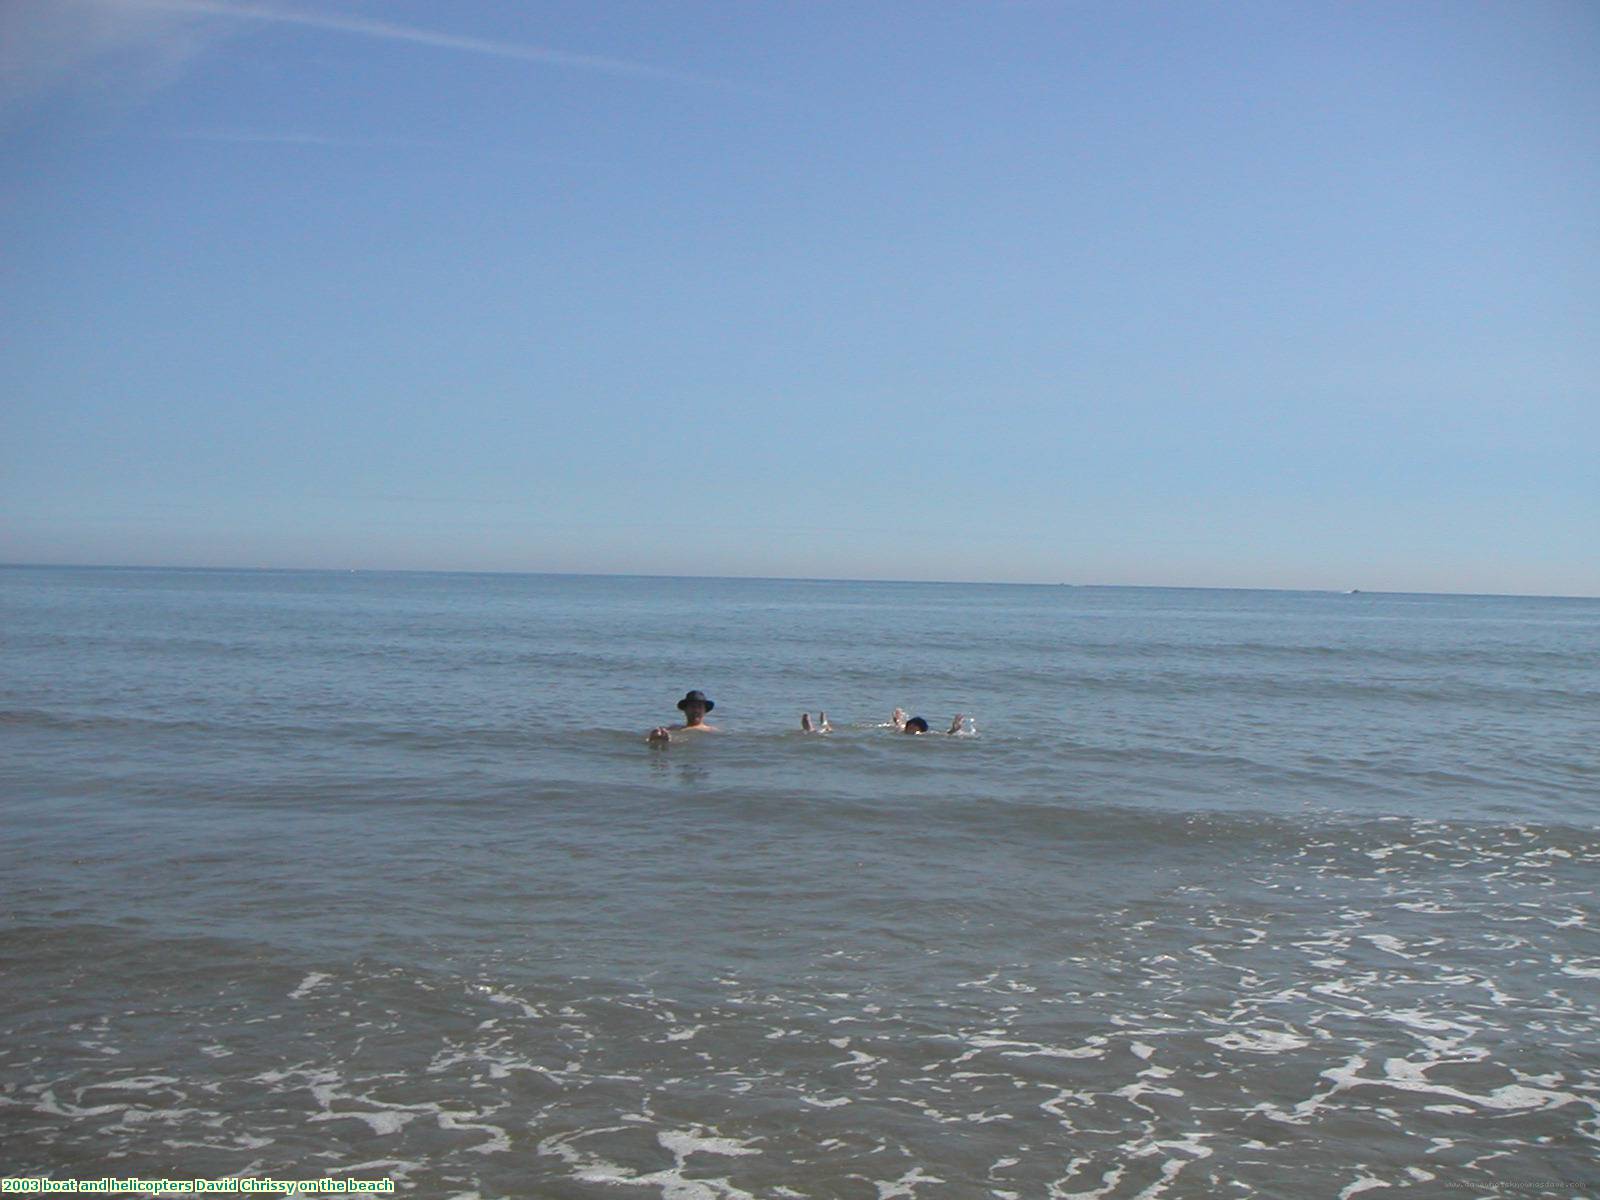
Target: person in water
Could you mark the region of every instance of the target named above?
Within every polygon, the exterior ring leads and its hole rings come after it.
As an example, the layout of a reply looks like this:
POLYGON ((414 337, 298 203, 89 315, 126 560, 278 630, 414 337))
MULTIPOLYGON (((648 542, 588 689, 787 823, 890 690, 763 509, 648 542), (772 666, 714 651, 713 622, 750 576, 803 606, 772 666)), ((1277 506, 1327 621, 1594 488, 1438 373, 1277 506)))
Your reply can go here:
POLYGON ((718 732, 717 727, 707 724, 704 718, 715 708, 715 702, 707 698, 701 690, 691 690, 675 705, 684 715, 684 723, 679 725, 656 727, 647 736, 647 740, 653 743, 669 742, 673 733, 702 732, 718 732))
POLYGON ((819 721, 813 725, 809 712, 804 712, 801 718, 801 728, 803 732, 812 733, 831 733, 833 728, 825 712, 818 712, 819 721))
MULTIPOLYGON (((905 734, 918 735, 930 732, 930 726, 926 719, 919 716, 908 718, 903 709, 895 708, 890 721, 897 731, 905 734)), ((962 733, 965 715, 957 713, 945 735, 954 735, 962 733)))

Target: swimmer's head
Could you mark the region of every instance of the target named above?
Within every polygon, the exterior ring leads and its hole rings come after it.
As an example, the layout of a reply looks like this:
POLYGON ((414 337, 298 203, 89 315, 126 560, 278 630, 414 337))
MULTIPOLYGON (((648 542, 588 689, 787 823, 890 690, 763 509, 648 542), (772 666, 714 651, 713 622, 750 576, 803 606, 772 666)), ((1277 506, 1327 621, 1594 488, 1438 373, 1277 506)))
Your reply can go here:
POLYGON ((690 724, 698 724, 715 706, 715 702, 707 698, 701 690, 691 690, 675 705, 685 716, 690 724))
POLYGON ((919 734, 927 732, 929 728, 928 722, 924 718, 918 717, 912 717, 907 720, 903 727, 903 732, 907 734, 919 734))

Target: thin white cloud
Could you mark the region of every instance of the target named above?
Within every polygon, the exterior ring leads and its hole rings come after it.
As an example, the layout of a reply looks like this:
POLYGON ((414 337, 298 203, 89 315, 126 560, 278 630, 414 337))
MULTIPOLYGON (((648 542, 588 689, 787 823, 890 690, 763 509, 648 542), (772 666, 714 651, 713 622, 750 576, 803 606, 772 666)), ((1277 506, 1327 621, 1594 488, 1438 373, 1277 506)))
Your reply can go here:
POLYGON ((149 92, 179 77, 189 61, 216 42, 217 32, 203 33, 196 18, 109 0, 0 0, 0 112, 65 85, 115 98, 149 92))
POLYGON ((281 133, 240 130, 192 130, 159 135, 163 140, 246 145, 277 145, 324 148, 365 149, 391 149, 444 148, 451 144, 446 142, 396 138, 357 138, 286 132, 281 133))
POLYGON ((622 59, 560 51, 528 44, 447 33, 372 18, 305 11, 255 3, 220 0, 121 0, 122 6, 157 12, 230 19, 236 21, 301 26, 446 50, 620 75, 694 82, 705 82, 683 73, 622 59))
POLYGON ((272 25, 321 30, 336 34, 594 73, 706 85, 717 81, 629 60, 563 51, 525 43, 456 34, 355 15, 305 10, 238 0, 0 0, 0 116, 37 96, 69 88, 116 101, 134 99, 175 81, 193 60, 227 38, 247 32, 251 26, 272 25))

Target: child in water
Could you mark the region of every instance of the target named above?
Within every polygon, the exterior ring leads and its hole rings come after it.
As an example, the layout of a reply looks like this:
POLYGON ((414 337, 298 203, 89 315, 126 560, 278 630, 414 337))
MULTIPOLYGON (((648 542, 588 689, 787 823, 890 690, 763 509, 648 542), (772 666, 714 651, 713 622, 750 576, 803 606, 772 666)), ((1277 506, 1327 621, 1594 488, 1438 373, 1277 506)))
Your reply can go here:
MULTIPOLYGON (((646 740, 655 745, 664 745, 672 740, 674 734, 716 732, 716 728, 704 720, 716 705, 701 692, 696 690, 689 693, 676 705, 686 718, 682 725, 657 727, 649 732, 646 740)), ((914 735, 931 732, 928 722, 923 717, 908 717, 903 709, 895 708, 890 721, 897 732, 914 735)), ((813 723, 809 711, 801 715, 801 728, 803 732, 825 734, 833 732, 833 727, 825 712, 819 712, 817 722, 813 723)), ((962 714, 956 714, 945 734, 954 735, 977 731, 963 728, 967 718, 962 714)))
MULTIPOLYGON (((930 726, 926 719, 919 716, 908 718, 903 709, 896 707, 891 717, 891 723, 897 731, 905 734, 918 735, 930 732, 930 726)), ((958 713, 953 719, 949 728, 946 732, 947 736, 960 734, 964 732, 965 715, 958 713)))
MULTIPOLYGON (((890 723, 899 733, 917 735, 930 732, 929 723, 923 717, 908 717, 903 709, 895 708, 890 723)), ((807 733, 830 733, 833 728, 824 712, 819 714, 819 722, 813 723, 808 712, 801 715, 801 730, 807 733)), ((945 735, 956 735, 975 731, 966 729, 964 723, 969 719, 963 714, 957 714, 953 719, 945 735)))

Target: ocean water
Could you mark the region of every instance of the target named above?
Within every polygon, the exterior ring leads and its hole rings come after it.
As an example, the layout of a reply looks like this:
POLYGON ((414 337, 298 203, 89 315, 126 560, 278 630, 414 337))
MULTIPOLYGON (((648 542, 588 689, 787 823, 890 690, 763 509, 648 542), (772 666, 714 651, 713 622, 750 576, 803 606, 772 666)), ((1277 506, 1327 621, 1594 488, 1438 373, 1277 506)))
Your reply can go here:
POLYGON ((684 579, 10 568, 0 576, 0 1174, 66 1177, 371 1177, 423 1196, 741 1198, 1596 1196, 1600 1185, 1600 600, 684 579), (642 739, 688 687, 711 694, 722 733, 652 749, 642 739), (882 726, 896 704, 942 728, 958 710, 975 718, 974 736, 905 738, 882 726), (836 732, 804 736, 798 714, 821 708, 836 732))

